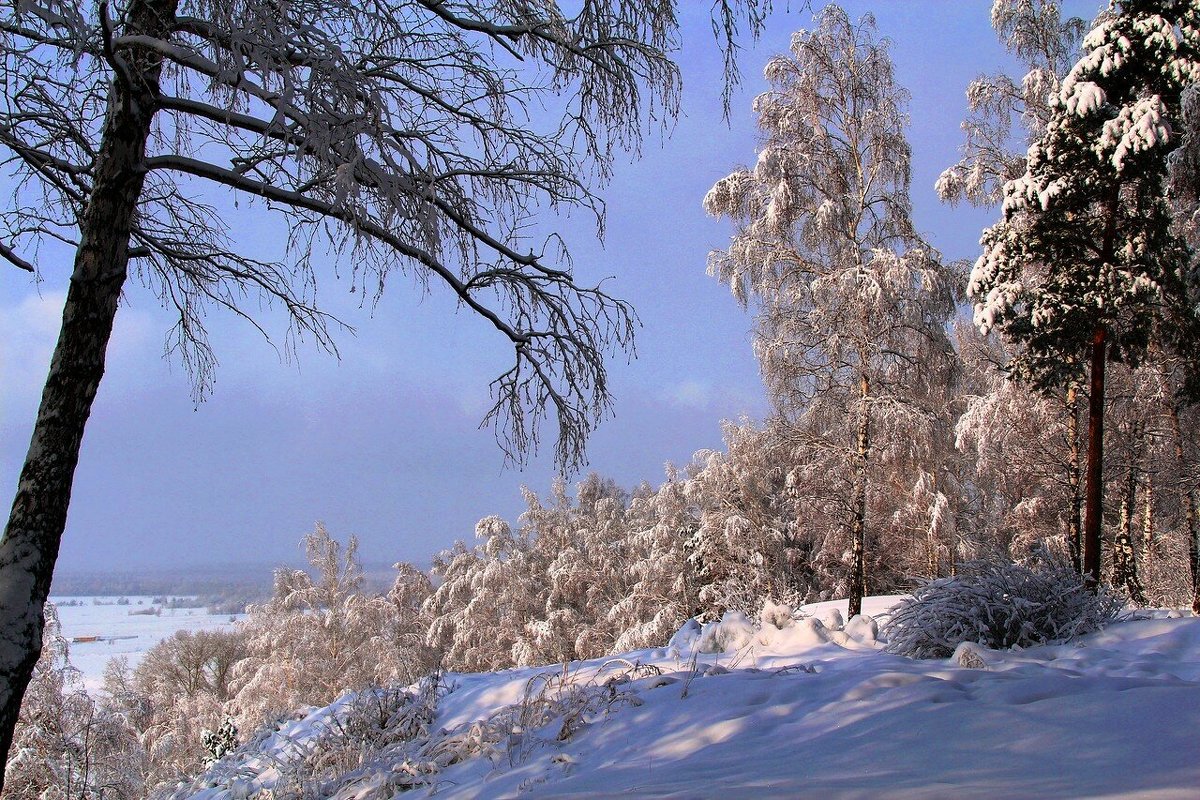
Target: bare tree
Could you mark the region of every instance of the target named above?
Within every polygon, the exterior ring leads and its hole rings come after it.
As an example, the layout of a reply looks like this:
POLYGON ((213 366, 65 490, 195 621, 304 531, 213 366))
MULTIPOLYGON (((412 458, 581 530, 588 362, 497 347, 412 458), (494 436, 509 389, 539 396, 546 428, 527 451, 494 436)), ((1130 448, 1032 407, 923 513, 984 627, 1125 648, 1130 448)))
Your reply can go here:
MULTIPOLYGON (((561 241, 529 242, 520 235, 528 217, 539 210, 584 206, 603 218, 594 178, 606 179, 615 152, 638 145, 646 114, 668 121, 677 111, 679 73, 667 55, 677 41, 676 3, 588 2, 571 15, 554 3, 529 0, 169 0, 26 0, 5 4, 0 30, 6 100, 0 114, 0 148, 21 179, 10 207, 0 213, 0 257, 38 277, 37 248, 47 241, 63 241, 76 252, 59 337, 0 554, 0 753, 7 752, 20 701, 40 648, 43 604, 59 548, 83 431, 100 381, 117 304, 132 271, 178 317, 167 344, 191 370, 199 396, 208 390, 215 360, 204 331, 205 308, 216 305, 248 319, 264 301, 282 307, 290 319, 289 346, 304 337, 331 351, 339 323, 316 306, 314 247, 350 262, 354 287, 377 297, 396 270, 450 289, 463 307, 485 319, 513 346, 513 365, 492 383, 494 404, 487 415, 507 456, 520 461, 551 416, 559 429, 555 453, 561 466, 578 464, 585 438, 609 408, 605 355, 632 348, 632 310, 598 286, 577 285, 561 241), (215 204, 222 195, 258 202, 287 216, 292 241, 279 262, 253 259, 234 244, 215 204), (561 112, 539 127, 531 107, 546 105, 561 112)), ((738 26, 760 29, 768 0, 723 0, 713 6, 714 26, 731 58, 738 26)))
POLYGON ((741 168, 713 186, 703 203, 710 214, 732 218, 739 226, 728 249, 711 254, 709 272, 729 286, 740 303, 758 302, 755 349, 775 408, 802 433, 801 418, 825 405, 841 422, 806 440, 812 455, 850 477, 845 519, 851 545, 850 614, 858 613, 866 586, 864 550, 871 468, 888 449, 890 430, 929 431, 930 413, 919 397, 940 384, 952 352, 942 327, 953 309, 949 277, 937 253, 915 231, 909 213, 910 150, 905 137, 905 92, 896 84, 886 41, 877 41, 872 17, 855 25, 839 7, 829 6, 819 17, 817 30, 794 35, 791 56, 772 58, 764 72, 773 86, 754 103, 764 140, 753 169, 741 168))

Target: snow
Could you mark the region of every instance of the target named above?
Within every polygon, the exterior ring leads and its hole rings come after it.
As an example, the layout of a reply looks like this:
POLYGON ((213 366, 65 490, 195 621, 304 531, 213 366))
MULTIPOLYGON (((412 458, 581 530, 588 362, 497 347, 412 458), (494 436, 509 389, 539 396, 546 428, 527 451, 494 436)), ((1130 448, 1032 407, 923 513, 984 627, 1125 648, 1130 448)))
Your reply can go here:
POLYGON ((49 598, 56 605, 63 634, 68 639, 71 665, 81 671, 84 687, 91 693, 103 686, 104 670, 110 659, 124 655, 134 667, 154 645, 181 630, 194 631, 233 627, 233 616, 226 614, 211 615, 203 608, 163 608, 160 615, 132 614, 155 607, 151 596, 127 596, 128 604, 117 604, 118 597, 75 597, 59 596, 49 598), (116 639, 90 642, 70 642, 74 637, 121 637, 116 639), (68 602, 78 602, 82 605, 64 605, 68 602))
MULTIPOLYGON (((432 731, 452 734, 529 700, 531 686, 603 686, 614 698, 567 725, 559 720, 510 734, 477 756, 446 767, 412 795, 452 798, 651 796, 655 797, 990 798, 1192 798, 1200 781, 1193 734, 1200 722, 1200 621, 1182 612, 1156 612, 1069 643, 1010 652, 964 645, 948 660, 915 661, 882 652, 875 624, 899 598, 877 597, 865 600, 865 615, 843 623, 847 601, 807 605, 790 625, 776 615, 761 629, 735 614, 703 627, 691 622, 665 647, 571 665, 444 676, 451 689, 440 700, 432 731), (602 681, 625 670, 629 676, 609 689, 602 681), (705 652, 724 638, 725 650, 705 652)), ((277 733, 260 752, 225 765, 229 777, 194 797, 219 800, 268 786, 295 745, 327 727, 337 703, 277 733)), ((394 765, 383 764, 333 797, 390 797, 391 789, 376 790, 394 765)))

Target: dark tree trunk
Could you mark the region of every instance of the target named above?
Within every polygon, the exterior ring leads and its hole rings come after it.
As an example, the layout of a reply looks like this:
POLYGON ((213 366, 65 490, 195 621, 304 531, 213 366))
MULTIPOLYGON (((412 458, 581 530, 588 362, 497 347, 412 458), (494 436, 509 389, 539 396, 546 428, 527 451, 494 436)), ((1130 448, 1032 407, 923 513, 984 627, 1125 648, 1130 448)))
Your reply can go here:
MULTIPOLYGON (((127 270, 129 237, 145 174, 143 163, 161 68, 160 62, 144 53, 118 49, 115 58, 126 66, 135 86, 123 80, 114 81, 93 173, 93 189, 81 223, 80 238, 63 313, 63 321, 10 516, 0 546, 0 755, 6 762, 24 693, 41 650, 44 608, 67 517, 73 477, 86 424, 104 369, 106 350, 127 270)), ((125 33, 167 38, 173 24, 177 0, 133 0, 128 9, 125 33)))
POLYGON ((865 568, 865 527, 867 484, 867 459, 869 450, 870 416, 867 404, 869 399, 870 387, 869 379, 864 375, 861 379, 862 407, 858 428, 857 445, 855 460, 855 474, 852 528, 852 556, 853 560, 849 600, 848 618, 862 613, 862 601, 867 591, 867 582, 865 568))
POLYGON ((1093 334, 1091 348, 1089 410, 1088 423, 1088 440, 1085 485, 1085 505, 1083 529, 1083 574, 1086 580, 1098 587, 1101 576, 1101 543, 1103 503, 1103 425, 1107 331, 1103 325, 1098 325, 1093 334))
POLYGON ((1078 394, 1077 387, 1074 382, 1068 387, 1067 397, 1069 452, 1068 479, 1070 494, 1070 514, 1068 520, 1068 550, 1073 569, 1077 575, 1082 572, 1080 529, 1080 512, 1082 496, 1080 490, 1080 463, 1078 394))

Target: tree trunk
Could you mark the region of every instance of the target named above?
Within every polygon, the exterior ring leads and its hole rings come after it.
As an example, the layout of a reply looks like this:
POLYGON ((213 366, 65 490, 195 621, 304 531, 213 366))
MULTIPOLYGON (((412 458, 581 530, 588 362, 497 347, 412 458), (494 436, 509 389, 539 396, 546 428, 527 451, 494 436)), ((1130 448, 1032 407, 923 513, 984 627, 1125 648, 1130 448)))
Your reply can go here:
POLYGON ((1177 468, 1179 472, 1179 490, 1183 503, 1185 515, 1185 532, 1188 542, 1188 557, 1193 597, 1192 610, 1195 615, 1200 616, 1200 530, 1197 525, 1195 498, 1185 455, 1184 442, 1179 417, 1178 400, 1168 391, 1166 404, 1174 442, 1174 450, 1177 468))
POLYGON ((1082 571, 1080 534, 1080 512, 1082 496, 1080 490, 1080 464, 1078 395, 1076 383, 1072 382, 1068 388, 1067 397, 1069 452, 1068 479, 1070 492, 1070 512, 1068 520, 1068 533, 1067 540, 1069 556, 1075 573, 1079 575, 1082 571))
POLYGON ((1088 421, 1088 439, 1085 486, 1085 508, 1083 530, 1083 573, 1086 581, 1098 587, 1101 576, 1101 541, 1103 505, 1103 425, 1107 331, 1103 325, 1098 325, 1093 334, 1091 349, 1089 412, 1088 421))
MULTIPOLYGON (((43 611, 66 522, 74 472, 87 420, 104 370, 105 356, 121 291, 127 276, 129 237, 145 174, 143 163, 162 63, 144 53, 118 50, 116 56, 139 85, 131 88, 124 79, 113 82, 93 173, 94 185, 80 225, 80 239, 63 311, 63 320, 11 512, 0 546, 0 755, 6 763, 21 703, 41 650, 43 611)), ((173 24, 177 0, 133 0, 128 9, 125 33, 167 38, 173 24)))
POLYGON ((1154 484, 1152 474, 1146 474, 1144 478, 1142 495, 1143 496, 1142 541, 1143 564, 1144 568, 1153 583, 1154 543, 1153 509, 1154 497, 1154 484))
POLYGON ((867 582, 865 570, 865 528, 867 481, 867 460, 869 445, 869 436, 870 414, 867 406, 870 388, 869 379, 864 375, 861 379, 862 407, 859 420, 855 466, 854 501, 852 527, 852 551, 853 563, 850 587, 848 618, 862 613, 862 600, 867 591, 867 582))
MULTIPOLYGON (((1113 586, 1124 587, 1133 601, 1143 605, 1146 601, 1137 570, 1136 555, 1132 534, 1132 522, 1136 504, 1137 470, 1131 454, 1131 462, 1127 471, 1124 496, 1121 503, 1119 526, 1113 550, 1112 580, 1113 586)), ((1133 439, 1141 435, 1135 431, 1133 439)))

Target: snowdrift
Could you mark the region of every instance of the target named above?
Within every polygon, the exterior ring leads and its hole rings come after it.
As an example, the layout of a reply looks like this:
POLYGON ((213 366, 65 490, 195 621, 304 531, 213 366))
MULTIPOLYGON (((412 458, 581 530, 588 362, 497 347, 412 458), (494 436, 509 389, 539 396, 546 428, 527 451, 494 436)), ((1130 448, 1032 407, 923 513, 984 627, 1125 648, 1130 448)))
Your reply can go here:
POLYGON ((916 661, 882 652, 876 622, 898 598, 868 598, 864 615, 843 623, 846 601, 805 606, 796 617, 768 608, 761 627, 738 614, 703 628, 691 621, 663 648, 631 652, 615 658, 485 674, 449 674, 419 687, 347 696, 248 744, 171 796, 217 800, 259 797, 332 797, 344 800, 393 797, 498 798, 516 797, 829 798, 1195 798, 1200 786, 1200 621, 1180 612, 1153 612, 1066 644, 1004 652, 963 644, 951 659, 916 661))

